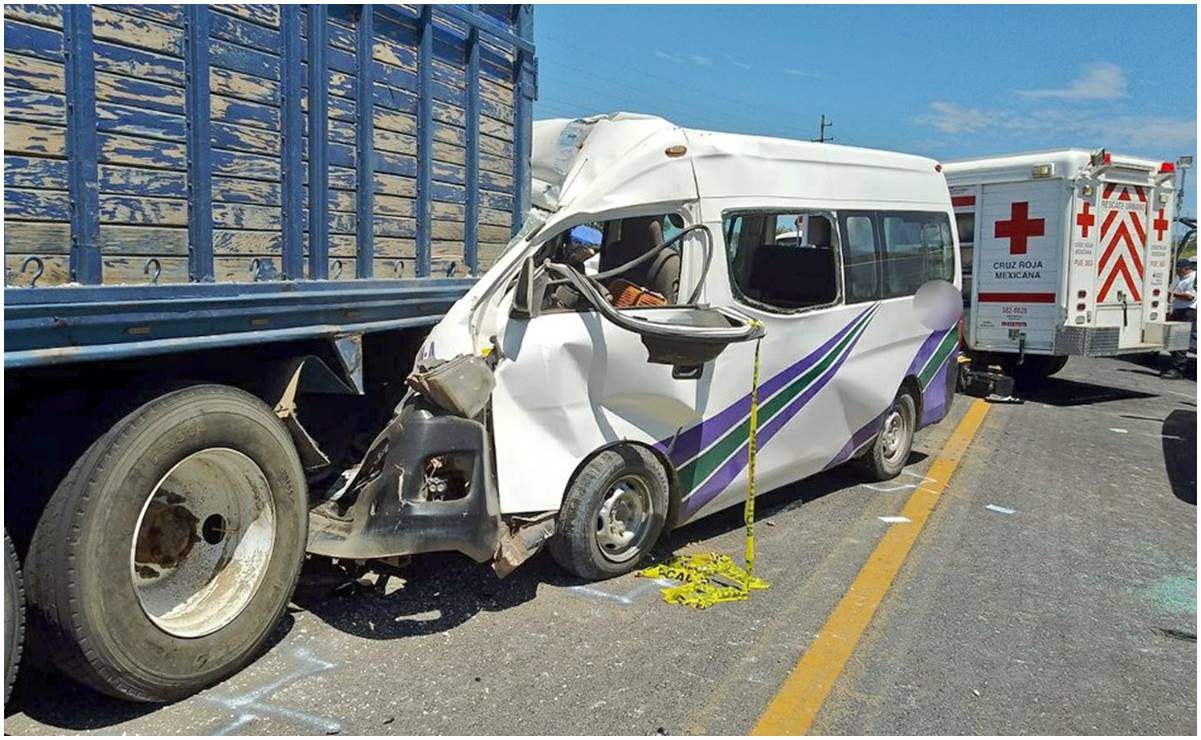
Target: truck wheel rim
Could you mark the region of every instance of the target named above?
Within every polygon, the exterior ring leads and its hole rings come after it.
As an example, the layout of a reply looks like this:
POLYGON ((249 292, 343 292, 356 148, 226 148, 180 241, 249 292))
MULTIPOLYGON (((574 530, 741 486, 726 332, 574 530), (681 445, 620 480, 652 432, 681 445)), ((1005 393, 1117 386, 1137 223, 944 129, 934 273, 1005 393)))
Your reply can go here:
POLYGON ((157 483, 142 506, 130 551, 130 573, 139 604, 151 622, 168 634, 188 638, 210 634, 228 625, 242 612, 260 588, 273 552, 277 522, 269 483, 259 466, 247 456, 229 448, 209 448, 192 454, 180 461, 157 483))
POLYGON ((902 456, 907 454, 907 439, 910 432, 910 422, 903 403, 898 401, 890 410, 885 420, 882 435, 884 458, 890 463, 896 463, 902 456))
POLYGON ((609 489, 597 515, 596 540, 602 554, 612 562, 624 562, 640 555, 648 532, 652 509, 651 498, 645 482, 635 476, 624 476, 616 481, 609 489))

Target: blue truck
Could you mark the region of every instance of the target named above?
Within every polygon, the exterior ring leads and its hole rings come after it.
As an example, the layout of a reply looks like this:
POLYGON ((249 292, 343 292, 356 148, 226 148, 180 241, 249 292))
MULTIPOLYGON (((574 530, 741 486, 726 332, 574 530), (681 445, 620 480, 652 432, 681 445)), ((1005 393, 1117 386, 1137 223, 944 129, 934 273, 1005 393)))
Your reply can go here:
POLYGON ((529 5, 5 5, 4 246, 6 700, 19 662, 25 626, 36 659, 110 696, 145 702, 172 701, 224 679, 253 659, 283 614, 304 563, 308 509, 365 451, 405 392, 405 381, 422 336, 505 248, 528 207, 532 107, 538 78, 529 5))

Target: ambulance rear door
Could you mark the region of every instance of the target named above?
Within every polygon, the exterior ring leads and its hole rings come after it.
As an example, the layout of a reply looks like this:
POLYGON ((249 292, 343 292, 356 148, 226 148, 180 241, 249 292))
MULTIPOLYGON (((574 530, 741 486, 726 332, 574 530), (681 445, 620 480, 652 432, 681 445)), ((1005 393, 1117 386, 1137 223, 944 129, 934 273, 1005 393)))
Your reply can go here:
POLYGON ((1106 181, 1095 182, 1098 201, 1096 210, 1099 221, 1098 238, 1094 248, 1096 257, 1095 327, 1120 327, 1118 348, 1125 349, 1137 347, 1143 343, 1144 299, 1147 280, 1147 252, 1151 189, 1145 185, 1106 181))
POLYGON ((1062 178, 982 185, 976 204, 976 239, 971 313, 973 349, 1005 352, 1052 353, 1057 328, 1064 320, 1063 298, 1060 294, 1065 258, 1066 240, 1063 228, 1067 207, 1068 186, 1062 178))

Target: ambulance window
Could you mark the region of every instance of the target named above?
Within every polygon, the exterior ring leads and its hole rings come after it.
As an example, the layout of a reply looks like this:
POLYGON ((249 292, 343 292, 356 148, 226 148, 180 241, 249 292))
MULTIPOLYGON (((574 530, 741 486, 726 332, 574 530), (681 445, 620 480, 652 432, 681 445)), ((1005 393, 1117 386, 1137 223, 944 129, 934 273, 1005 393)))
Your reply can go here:
POLYGON ((955 215, 957 226, 958 238, 961 245, 970 244, 974 241, 975 221, 975 211, 968 212, 959 212, 955 215))
POLYGON ((842 220, 844 239, 843 255, 846 302, 851 303, 873 300, 879 295, 878 259, 873 218, 869 215, 845 215, 842 220))
POLYGON ((723 230, 727 240, 727 253, 733 290, 741 300, 769 308, 793 310, 831 304, 838 298, 837 247, 832 217, 822 214, 755 212, 726 215, 723 230))
POLYGON ((883 248, 884 297, 894 297, 914 294, 921 285, 932 279, 954 280, 954 246, 948 217, 942 213, 885 213, 882 218, 883 248))

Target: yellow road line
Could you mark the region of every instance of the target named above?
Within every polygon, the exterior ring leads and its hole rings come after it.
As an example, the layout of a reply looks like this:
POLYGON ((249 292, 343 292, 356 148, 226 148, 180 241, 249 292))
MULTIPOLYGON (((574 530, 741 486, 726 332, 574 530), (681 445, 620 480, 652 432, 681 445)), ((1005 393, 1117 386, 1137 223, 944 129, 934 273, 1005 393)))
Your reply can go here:
POLYGON ((926 474, 931 481, 914 490, 901 513, 912 523, 892 526, 875 549, 816 637, 782 685, 752 731, 753 735, 802 735, 807 733, 833 685, 840 675, 926 522, 938 499, 984 419, 990 406, 978 398, 969 408, 926 474))

